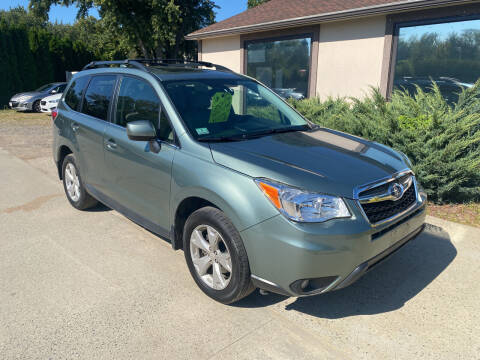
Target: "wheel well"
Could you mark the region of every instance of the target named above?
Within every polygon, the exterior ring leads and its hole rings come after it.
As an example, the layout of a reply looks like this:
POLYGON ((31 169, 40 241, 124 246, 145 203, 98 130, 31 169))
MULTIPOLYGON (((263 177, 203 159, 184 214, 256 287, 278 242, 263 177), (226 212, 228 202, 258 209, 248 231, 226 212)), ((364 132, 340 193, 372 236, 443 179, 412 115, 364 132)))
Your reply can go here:
POLYGON ((183 249, 183 232, 185 223, 189 216, 194 212, 199 209, 208 206, 219 208, 207 200, 201 198, 195 197, 191 197, 183 200, 179 205, 176 211, 174 225, 175 233, 174 231, 173 248, 176 249, 183 249))
POLYGON ((63 180, 62 177, 62 165, 64 160, 67 155, 72 153, 72 151, 67 146, 63 145, 60 149, 59 152, 59 156, 57 164, 58 173, 60 181, 61 180, 63 180))

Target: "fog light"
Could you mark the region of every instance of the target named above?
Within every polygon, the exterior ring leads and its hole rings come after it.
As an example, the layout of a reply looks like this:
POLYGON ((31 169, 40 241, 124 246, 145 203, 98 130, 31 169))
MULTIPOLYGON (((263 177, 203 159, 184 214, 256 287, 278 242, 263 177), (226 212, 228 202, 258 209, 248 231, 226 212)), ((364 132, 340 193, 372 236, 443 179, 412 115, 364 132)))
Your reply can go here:
POLYGON ((307 288, 309 284, 309 280, 303 280, 300 285, 301 289, 303 290, 307 288))

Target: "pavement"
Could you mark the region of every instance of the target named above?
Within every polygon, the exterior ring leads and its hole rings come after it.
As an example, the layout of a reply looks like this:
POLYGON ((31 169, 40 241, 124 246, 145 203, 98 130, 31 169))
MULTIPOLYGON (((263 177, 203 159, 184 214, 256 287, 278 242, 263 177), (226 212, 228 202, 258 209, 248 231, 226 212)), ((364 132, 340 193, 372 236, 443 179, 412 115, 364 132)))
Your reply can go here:
POLYGON ((288 298, 276 295, 261 296, 258 291, 235 305, 227 306, 212 301, 197 288, 187 269, 182 251, 173 251, 169 243, 136 225, 113 210, 100 206, 91 211, 77 211, 66 201, 61 183, 56 177, 53 161, 48 158, 23 160, 0 148, 0 359, 343 359, 480 359, 480 229, 452 223, 429 217, 426 231, 352 286, 342 290, 310 298, 288 298))

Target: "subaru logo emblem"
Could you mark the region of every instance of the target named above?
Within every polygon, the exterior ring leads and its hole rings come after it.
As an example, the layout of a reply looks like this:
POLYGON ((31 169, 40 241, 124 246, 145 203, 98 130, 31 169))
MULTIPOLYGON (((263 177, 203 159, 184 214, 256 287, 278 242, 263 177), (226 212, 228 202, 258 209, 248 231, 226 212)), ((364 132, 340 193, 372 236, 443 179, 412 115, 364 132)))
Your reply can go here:
POLYGON ((393 183, 395 184, 390 185, 389 190, 390 195, 394 198, 395 201, 400 199, 403 195, 404 193, 404 189, 402 185, 398 183, 393 183))

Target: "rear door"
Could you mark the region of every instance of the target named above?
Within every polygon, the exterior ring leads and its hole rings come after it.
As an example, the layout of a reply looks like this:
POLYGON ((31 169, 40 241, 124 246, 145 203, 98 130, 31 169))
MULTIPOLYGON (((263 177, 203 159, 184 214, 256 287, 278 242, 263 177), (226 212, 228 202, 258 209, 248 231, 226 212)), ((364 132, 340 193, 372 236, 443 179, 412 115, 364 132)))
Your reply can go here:
MULTIPOLYGON (((104 153, 103 146, 103 136, 107 123, 109 110, 112 100, 117 77, 116 75, 96 75, 91 77, 86 89, 79 109, 81 113, 76 113, 71 119, 71 126, 78 149, 78 155, 80 162, 80 169, 83 181, 90 186, 100 190, 103 186, 104 153)), ((68 99, 68 93, 65 98, 68 99)))
POLYGON ((149 83, 142 79, 130 76, 123 76, 120 81, 116 103, 112 112, 114 122, 107 125, 104 137, 106 180, 106 194, 120 205, 119 210, 136 221, 150 228, 154 227, 158 232, 167 234, 170 226, 169 218, 169 208, 171 173, 172 164, 176 148, 172 128, 166 116, 157 93, 149 83), (153 150, 147 141, 133 141, 127 138, 126 126, 129 121, 146 120, 151 121, 157 130, 159 149, 158 153, 153 150))

